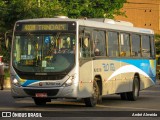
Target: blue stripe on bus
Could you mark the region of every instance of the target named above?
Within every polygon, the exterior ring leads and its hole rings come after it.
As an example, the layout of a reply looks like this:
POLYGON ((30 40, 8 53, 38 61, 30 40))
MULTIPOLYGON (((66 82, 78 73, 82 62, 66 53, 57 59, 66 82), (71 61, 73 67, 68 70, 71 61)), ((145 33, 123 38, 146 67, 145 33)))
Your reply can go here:
POLYGON ((23 84, 21 85, 24 87, 25 87, 33 83, 38 82, 38 80, 25 80, 27 81, 23 84))
POLYGON ((121 62, 122 62, 133 65, 137 67, 143 71, 147 74, 148 74, 148 77, 149 75, 151 79, 155 82, 156 82, 156 60, 145 60, 143 59, 139 60, 131 59, 125 60, 127 59, 123 60, 122 59, 120 60, 115 60, 121 62))

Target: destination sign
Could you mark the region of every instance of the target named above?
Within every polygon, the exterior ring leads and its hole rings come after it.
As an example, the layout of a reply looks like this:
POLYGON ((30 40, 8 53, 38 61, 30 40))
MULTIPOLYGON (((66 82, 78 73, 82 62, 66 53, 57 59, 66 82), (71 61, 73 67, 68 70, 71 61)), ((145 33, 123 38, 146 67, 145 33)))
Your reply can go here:
POLYGON ((46 31, 61 30, 68 30, 68 24, 23 24, 22 27, 22 31, 46 31))

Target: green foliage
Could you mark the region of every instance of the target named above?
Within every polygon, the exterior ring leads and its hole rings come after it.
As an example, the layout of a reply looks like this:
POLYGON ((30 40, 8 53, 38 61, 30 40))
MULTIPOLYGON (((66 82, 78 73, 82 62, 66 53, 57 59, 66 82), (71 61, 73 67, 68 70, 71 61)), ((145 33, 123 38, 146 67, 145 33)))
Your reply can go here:
POLYGON ((59 15, 65 15, 70 17, 73 18, 87 17, 90 18, 103 18, 105 17, 110 18, 114 18, 114 15, 122 15, 124 14, 120 12, 120 8, 124 7, 123 6, 123 3, 127 1, 125 0, 78 0, 1 0, 0 3, 0 10, 2 14, 0 15, 1 19, 0 22, 1 28, 5 27, 8 30, 12 29, 14 24, 17 20, 24 19, 36 18, 49 17, 53 17, 59 15))
POLYGON ((7 4, 7 10, 6 8, 7 13, 4 17, 5 27, 7 27, 9 30, 13 28, 14 24, 17 20, 23 19, 40 18, 49 17, 53 17, 58 14, 59 14, 61 10, 61 6, 60 5, 57 1, 51 2, 50 2, 46 0, 40 0, 40 3, 37 2, 37 0, 10 0, 10 2, 5 4, 7 4))
POLYGON ((5 81, 7 77, 10 77, 10 73, 9 69, 5 69, 4 72, 5 73, 4 77, 5 81))
MULTIPOLYGON (((123 3, 127 1, 125 0, 0 0, 0 13, 1 11, 0 18, 0 43, 2 47, 0 47, 0 55, 4 55, 4 61, 9 61, 9 52, 5 47, 4 36, 6 32, 11 31, 12 31, 14 25, 17 20, 27 19, 36 18, 42 18, 47 17, 51 18, 55 16, 63 15, 67 16, 71 18, 81 18, 85 17, 90 18, 114 18, 114 15, 124 15, 124 13, 120 12, 120 8, 124 7, 123 6, 123 3)), ((9 32, 9 37, 11 37, 13 33, 9 32)))
POLYGON ((124 3, 127 1, 125 0, 93 0, 95 1, 91 0, 62 0, 64 1, 60 2, 62 4, 65 14, 71 18, 87 17, 88 18, 114 18, 114 15, 124 15, 124 13, 120 12, 120 8, 124 7, 123 6, 123 2, 124 3))
POLYGON ((155 40, 156 52, 157 55, 160 55, 160 35, 159 34, 155 34, 155 40))
POLYGON ((2 32, 6 31, 5 24, 5 22, 4 17, 7 13, 6 9, 7 7, 4 1, 0 1, 0 32, 2 32))

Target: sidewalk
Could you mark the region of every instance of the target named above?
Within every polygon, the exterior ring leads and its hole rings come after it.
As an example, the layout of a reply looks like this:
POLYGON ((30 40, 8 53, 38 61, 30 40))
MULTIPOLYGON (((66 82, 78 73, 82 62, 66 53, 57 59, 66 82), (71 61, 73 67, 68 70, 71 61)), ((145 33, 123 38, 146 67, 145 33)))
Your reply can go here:
POLYGON ((10 81, 10 77, 7 77, 4 81, 4 89, 10 89, 11 87, 10 81))
POLYGON ((156 82, 156 84, 160 85, 160 79, 157 79, 156 82))

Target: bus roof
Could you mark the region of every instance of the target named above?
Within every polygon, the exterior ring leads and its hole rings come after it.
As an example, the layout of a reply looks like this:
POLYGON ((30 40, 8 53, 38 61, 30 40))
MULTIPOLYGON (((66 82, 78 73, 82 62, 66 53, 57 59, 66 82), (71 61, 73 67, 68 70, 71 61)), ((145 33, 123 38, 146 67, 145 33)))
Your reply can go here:
MULTIPOLYGON (((92 19, 78 19, 62 18, 38 18, 36 19, 32 19, 20 20, 16 22, 45 22, 43 21, 47 22, 56 21, 62 21, 60 22, 64 21, 68 22, 70 21, 77 22, 79 25, 84 26, 99 28, 109 29, 114 30, 133 32, 142 33, 150 34, 154 34, 154 31, 150 29, 141 28, 135 27, 130 24, 131 25, 127 25, 127 23, 125 26, 125 22, 123 21, 124 23, 121 24, 117 22, 112 22, 113 20, 111 22, 107 22, 101 21, 99 18, 98 20, 92 19)), ((109 20, 108 18, 107 20, 109 20)))

